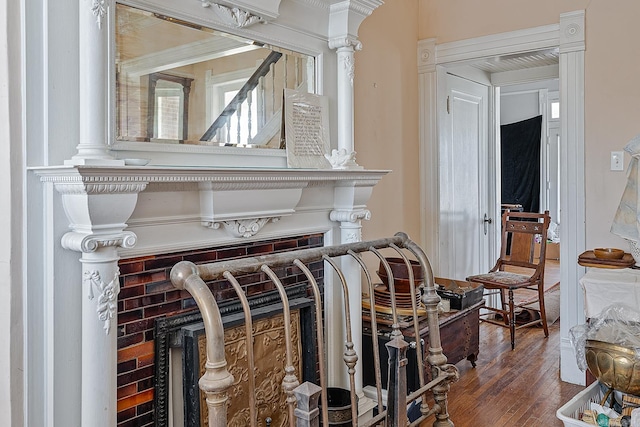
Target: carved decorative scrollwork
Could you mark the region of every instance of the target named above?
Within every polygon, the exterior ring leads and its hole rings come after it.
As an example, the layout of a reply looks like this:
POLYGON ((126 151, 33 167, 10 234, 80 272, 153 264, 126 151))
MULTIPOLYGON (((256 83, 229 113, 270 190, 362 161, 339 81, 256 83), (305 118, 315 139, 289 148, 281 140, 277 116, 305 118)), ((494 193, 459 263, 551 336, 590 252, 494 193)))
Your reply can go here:
POLYGON ((353 88, 353 86, 355 73, 355 63, 354 59, 352 55, 346 55, 343 59, 343 65, 345 69, 346 73, 349 78, 350 83, 353 88))
POLYGON ((105 283, 102 279, 99 271, 95 270, 83 272, 83 282, 88 284, 89 290, 88 299, 94 300, 94 287, 99 293, 97 300, 97 306, 96 310, 98 315, 98 319, 104 323, 104 329, 107 336, 110 333, 111 319, 115 317, 117 312, 117 304, 116 299, 120 290, 119 283, 119 268, 114 275, 113 279, 109 283, 105 283))
POLYGON ((345 169, 362 168, 355 162, 356 151, 349 152, 345 149, 338 149, 340 150, 333 149, 331 155, 325 153, 325 158, 329 161, 333 169, 345 169))
POLYGON ((280 217, 271 217, 269 218, 257 218, 240 220, 222 221, 218 222, 206 221, 202 223, 203 226, 214 229, 218 229, 222 224, 226 231, 234 237, 239 237, 248 238, 255 235, 270 221, 275 222, 279 221, 280 217))
POLYGON ((99 29, 101 29, 102 21, 105 16, 106 16, 107 12, 107 0, 93 0, 91 10, 93 14, 96 18, 96 22, 99 29))
POLYGON ((233 26, 240 28, 246 27, 263 21, 261 17, 236 7, 233 8, 215 3, 208 0, 201 0, 202 6, 206 8, 214 7, 219 12, 219 16, 233 26))
POLYGON ((136 194, 142 191, 146 188, 146 182, 132 182, 124 183, 112 182, 94 183, 72 182, 56 183, 55 186, 58 192, 62 194, 136 194))

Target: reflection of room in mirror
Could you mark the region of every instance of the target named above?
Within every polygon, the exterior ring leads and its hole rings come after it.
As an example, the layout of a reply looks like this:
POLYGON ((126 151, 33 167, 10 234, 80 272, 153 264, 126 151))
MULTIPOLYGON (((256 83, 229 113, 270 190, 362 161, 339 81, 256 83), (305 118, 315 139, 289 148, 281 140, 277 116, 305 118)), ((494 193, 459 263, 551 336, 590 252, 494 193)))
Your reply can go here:
POLYGON ((279 147, 283 89, 288 88, 311 93, 315 92, 315 58, 282 49, 275 48, 214 30, 193 25, 117 3, 116 14, 116 94, 116 139, 122 141, 183 143, 184 144, 279 147))

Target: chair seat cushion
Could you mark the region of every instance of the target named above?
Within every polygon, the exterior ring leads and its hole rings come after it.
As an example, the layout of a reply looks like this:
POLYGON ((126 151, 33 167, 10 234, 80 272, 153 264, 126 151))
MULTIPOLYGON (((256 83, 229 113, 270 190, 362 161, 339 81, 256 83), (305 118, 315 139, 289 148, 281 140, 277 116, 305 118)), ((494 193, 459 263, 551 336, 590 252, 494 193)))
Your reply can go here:
POLYGON ((482 274, 468 277, 467 280, 471 282, 476 282, 483 283, 487 288, 487 285, 493 285, 501 287, 516 287, 531 284, 530 276, 509 272, 500 271, 490 273, 482 274))

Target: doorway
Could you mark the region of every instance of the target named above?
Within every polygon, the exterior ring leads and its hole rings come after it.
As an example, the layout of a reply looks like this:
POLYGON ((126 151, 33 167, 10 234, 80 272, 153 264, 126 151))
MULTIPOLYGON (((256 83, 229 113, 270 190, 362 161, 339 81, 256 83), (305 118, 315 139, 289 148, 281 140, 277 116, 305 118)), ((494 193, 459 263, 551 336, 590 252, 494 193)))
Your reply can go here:
MULTIPOLYGON (((524 52, 542 54, 550 50, 558 51, 557 65, 537 67, 534 71, 524 68, 516 73, 521 83, 548 78, 560 77, 560 133, 563 144, 560 154, 560 223, 571 224, 560 229, 560 240, 565 243, 560 249, 562 259, 575 259, 585 249, 584 169, 584 10, 561 14, 559 24, 488 36, 436 46, 436 39, 422 40, 418 42, 420 107, 421 175, 422 241, 437 275, 450 243, 442 233, 440 206, 440 155, 447 147, 440 144, 441 140, 438 118, 442 113, 446 97, 441 87, 442 76, 448 69, 464 67, 478 61, 521 56, 524 52)), ((577 367, 569 337, 569 328, 584 321, 582 293, 577 282, 585 270, 576 263, 566 262, 561 265, 560 277, 561 287, 561 376, 563 380, 579 384, 584 382, 584 375, 577 367)), ((496 88, 490 93, 489 110, 492 115, 499 106, 500 72, 489 76, 477 69, 470 72, 489 80, 489 86, 496 88)), ((490 138, 499 132, 498 124, 494 123, 488 130, 490 138)), ((497 168, 497 157, 494 153, 489 160, 489 167, 497 168)), ((493 252, 487 259, 495 259, 498 252, 493 252)), ((498 211, 498 204, 494 203, 494 209, 498 211)))

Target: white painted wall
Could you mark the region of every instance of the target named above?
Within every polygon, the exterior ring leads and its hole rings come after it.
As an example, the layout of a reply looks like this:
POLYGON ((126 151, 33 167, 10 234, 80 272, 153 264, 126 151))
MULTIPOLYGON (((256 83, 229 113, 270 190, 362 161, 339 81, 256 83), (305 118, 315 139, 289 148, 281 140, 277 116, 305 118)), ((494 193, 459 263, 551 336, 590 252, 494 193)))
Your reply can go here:
POLYGON ((558 80, 545 80, 545 81, 527 84, 501 86, 500 113, 500 125, 508 124, 534 117, 541 114, 539 98, 540 96, 540 90, 555 91, 559 91, 559 84, 558 80))
POLYGON ((22 251, 22 204, 23 164, 21 142, 20 64, 19 60, 20 46, 19 3, 8 0, 0 0, 0 140, 4 142, 0 144, 0 220, 3 239, 0 242, 0 426, 23 426, 23 339, 22 304, 23 298, 22 251))

